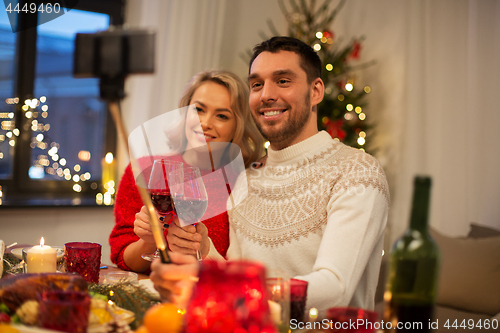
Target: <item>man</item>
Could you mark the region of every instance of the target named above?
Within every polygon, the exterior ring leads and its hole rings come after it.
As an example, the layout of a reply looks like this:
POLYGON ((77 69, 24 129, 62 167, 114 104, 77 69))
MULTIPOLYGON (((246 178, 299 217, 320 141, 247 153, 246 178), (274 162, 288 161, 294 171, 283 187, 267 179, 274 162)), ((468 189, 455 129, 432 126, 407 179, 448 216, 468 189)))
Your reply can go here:
MULTIPOLYGON (((279 269, 295 277, 309 282, 306 309, 314 306, 321 311, 333 306, 351 306, 373 309, 389 201, 388 188, 383 170, 375 159, 362 151, 345 146, 317 128, 317 104, 323 99, 324 85, 321 79, 321 60, 308 44, 289 37, 274 37, 254 47, 248 78, 250 89, 249 105, 258 128, 270 144, 265 168, 247 169, 248 194, 240 205, 228 209, 230 221, 230 246, 227 253, 227 259, 243 258, 261 261, 270 269, 279 269)), ((183 288, 190 283, 179 279, 196 274, 197 269, 191 258, 174 255, 174 262, 186 264, 181 266, 154 264, 151 278, 160 290, 167 289, 174 292, 172 298, 177 301, 185 300, 189 295, 183 288)), ((206 236, 200 243, 200 235, 173 226, 169 233, 169 245, 176 250, 188 253, 200 247, 203 258, 222 259, 206 236)), ((236 188, 234 195, 240 194, 236 188)))

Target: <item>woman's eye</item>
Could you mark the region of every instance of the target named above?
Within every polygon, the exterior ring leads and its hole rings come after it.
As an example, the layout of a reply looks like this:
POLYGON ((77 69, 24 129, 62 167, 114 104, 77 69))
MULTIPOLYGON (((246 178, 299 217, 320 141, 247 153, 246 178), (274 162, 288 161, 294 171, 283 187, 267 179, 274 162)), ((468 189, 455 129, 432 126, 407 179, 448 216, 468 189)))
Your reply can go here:
POLYGON ((230 118, 228 117, 227 116, 223 114, 219 114, 218 117, 224 120, 228 120, 230 118))
POLYGON ((203 109, 199 107, 195 107, 196 111, 199 112, 203 112, 203 109))

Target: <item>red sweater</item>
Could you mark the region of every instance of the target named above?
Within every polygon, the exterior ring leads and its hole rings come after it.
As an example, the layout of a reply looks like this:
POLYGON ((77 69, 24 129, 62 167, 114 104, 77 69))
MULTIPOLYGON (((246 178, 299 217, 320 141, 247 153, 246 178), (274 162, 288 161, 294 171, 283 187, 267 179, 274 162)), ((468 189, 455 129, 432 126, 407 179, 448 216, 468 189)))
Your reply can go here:
MULTIPOLYGON (((110 235, 109 240, 111 252, 111 261, 116 264, 120 269, 129 270, 123 259, 123 252, 127 246, 139 240, 139 238, 134 232, 134 228, 135 214, 140 211, 143 204, 136 186, 135 180, 130 163, 125 170, 120 182, 117 193, 114 207, 115 225, 110 235)), ((215 247, 221 255, 225 256, 229 243, 229 229, 228 216, 225 210, 228 195, 229 185, 225 188, 220 186, 221 174, 220 169, 213 173, 201 170, 207 192, 209 204, 207 211, 203 218, 201 219, 208 229, 208 235, 213 242, 215 247), (214 216, 214 212, 225 211, 222 213, 214 216), (207 219, 205 216, 213 216, 207 219)), ((167 230, 165 230, 165 237, 167 234, 167 230)))

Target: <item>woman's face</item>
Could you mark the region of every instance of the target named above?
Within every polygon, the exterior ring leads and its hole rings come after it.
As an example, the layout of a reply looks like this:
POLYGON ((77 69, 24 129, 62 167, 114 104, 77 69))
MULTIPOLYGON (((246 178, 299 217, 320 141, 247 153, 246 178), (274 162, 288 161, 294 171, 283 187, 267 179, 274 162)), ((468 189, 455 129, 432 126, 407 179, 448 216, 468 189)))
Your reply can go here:
POLYGON ((211 81, 206 81, 197 88, 192 96, 186 119, 186 127, 187 149, 198 147, 206 144, 206 142, 229 142, 233 139, 236 127, 236 119, 234 111, 231 107, 231 99, 228 89, 222 85, 211 81))

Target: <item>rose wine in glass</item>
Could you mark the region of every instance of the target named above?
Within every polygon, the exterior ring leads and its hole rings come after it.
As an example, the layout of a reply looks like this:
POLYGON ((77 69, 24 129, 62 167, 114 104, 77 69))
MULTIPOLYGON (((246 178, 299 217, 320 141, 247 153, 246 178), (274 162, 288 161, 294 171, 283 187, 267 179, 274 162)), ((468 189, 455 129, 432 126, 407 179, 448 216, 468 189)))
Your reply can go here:
MULTIPOLYGON (((152 202, 159 215, 162 222, 166 222, 165 217, 169 214, 175 214, 175 211, 168 182, 168 173, 179 169, 181 173, 183 169, 183 163, 164 159, 160 159, 154 161, 148 185, 148 192, 150 193, 152 202)), ((142 258, 149 261, 159 258, 158 250, 153 253, 145 253, 141 255, 142 258)))
MULTIPOLYGON (((175 170, 169 173, 169 180, 172 198, 176 212, 182 225, 196 225, 204 215, 208 205, 208 198, 206 190, 199 168, 195 167, 184 167, 183 170, 175 170)), ((201 255, 199 251, 197 251, 197 259, 201 261, 201 255)))

